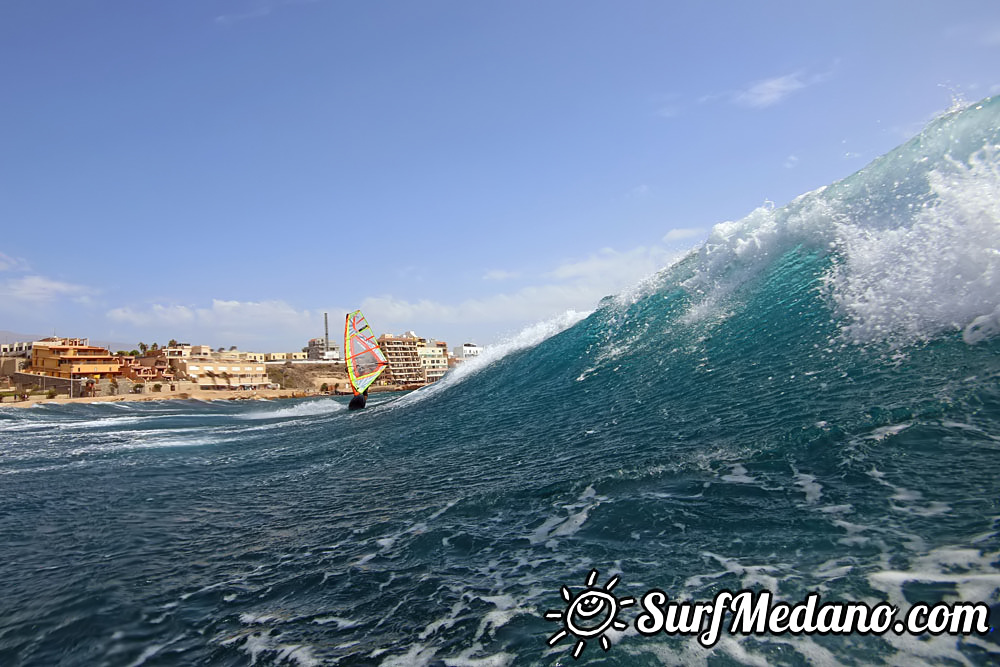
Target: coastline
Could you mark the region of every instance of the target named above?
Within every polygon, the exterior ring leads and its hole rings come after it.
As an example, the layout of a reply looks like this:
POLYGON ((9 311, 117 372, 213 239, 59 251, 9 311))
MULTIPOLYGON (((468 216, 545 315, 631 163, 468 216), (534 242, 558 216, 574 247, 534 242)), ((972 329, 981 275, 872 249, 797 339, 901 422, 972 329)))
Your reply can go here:
MULTIPOLYGON (((26 400, 13 401, 3 400, 0 404, 0 408, 14 407, 19 408, 30 408, 37 404, 60 404, 110 402, 144 402, 170 400, 199 400, 203 401, 224 400, 266 400, 306 398, 325 396, 350 396, 349 392, 345 394, 324 393, 317 390, 289 389, 259 389, 257 390, 195 390, 170 392, 70 398, 64 394, 50 399, 44 395, 32 395, 26 400)), ((378 387, 372 389, 372 393, 406 391, 413 387, 401 388, 378 387)))
POLYGON ((303 398, 326 395, 320 392, 297 389, 273 389, 269 390, 243 391, 229 391, 195 390, 183 392, 172 392, 141 394, 129 394, 110 396, 80 397, 71 398, 64 395, 51 398, 41 395, 34 395, 25 400, 0 402, 0 408, 12 407, 29 408, 37 404, 61 404, 109 402, 143 402, 169 400, 265 400, 303 398))

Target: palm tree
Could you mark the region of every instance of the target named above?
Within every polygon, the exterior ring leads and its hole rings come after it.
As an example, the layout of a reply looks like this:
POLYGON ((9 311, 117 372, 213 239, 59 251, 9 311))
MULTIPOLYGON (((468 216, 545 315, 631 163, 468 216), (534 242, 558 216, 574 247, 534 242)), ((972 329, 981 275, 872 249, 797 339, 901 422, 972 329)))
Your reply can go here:
POLYGON ((143 342, 140 341, 138 344, 138 347, 142 356, 145 356, 146 353, 149 348, 149 346, 143 342))

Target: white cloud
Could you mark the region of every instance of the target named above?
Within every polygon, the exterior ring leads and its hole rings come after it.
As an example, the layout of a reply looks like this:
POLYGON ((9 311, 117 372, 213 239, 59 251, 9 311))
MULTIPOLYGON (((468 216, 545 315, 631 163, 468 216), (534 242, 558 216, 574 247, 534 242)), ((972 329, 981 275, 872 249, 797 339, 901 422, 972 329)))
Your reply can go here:
MULTIPOLYGON (((154 334, 188 340, 195 343, 206 342, 247 345, 259 341, 270 341, 277 338, 295 341, 294 345, 304 345, 305 340, 322 332, 322 311, 297 310, 292 305, 280 300, 249 302, 215 299, 209 307, 153 304, 145 308, 120 307, 107 312, 107 317, 114 322, 128 325, 145 335, 154 334)), ((338 309, 330 312, 342 313, 346 310, 338 309)))
POLYGON ((958 40, 966 43, 971 42, 990 48, 1000 46, 1000 25, 994 24, 980 24, 967 23, 952 26, 945 31, 946 38, 953 40, 958 40))
MULTIPOLYGON (((388 294, 364 299, 359 305, 379 333, 414 330, 421 334, 449 339, 455 333, 464 336, 474 331, 500 333, 504 330, 551 318, 571 310, 585 311, 594 308, 601 298, 619 292, 668 265, 681 255, 660 246, 643 246, 624 251, 607 248, 582 259, 563 262, 545 275, 546 282, 451 303, 428 299, 411 301, 388 294)), ((285 301, 249 302, 214 300, 207 307, 156 304, 141 308, 125 307, 113 309, 106 314, 110 320, 130 327, 129 332, 115 332, 117 336, 134 335, 184 339, 195 344, 226 345, 236 344, 247 349, 298 349, 308 338, 322 334, 323 312, 327 309, 338 323, 346 308, 299 310, 285 301)), ((495 271, 496 278, 509 272, 495 271)))
POLYGON ((258 302, 243 302, 232 300, 213 300, 211 309, 203 309, 198 311, 199 318, 205 321, 217 322, 221 321, 235 327, 252 326, 259 326, 263 324, 285 326, 297 324, 296 320, 301 321, 310 317, 309 311, 297 311, 290 305, 283 301, 278 300, 258 302))
POLYGON ((639 198, 649 194, 650 190, 649 186, 645 184, 640 184, 629 191, 627 196, 631 199, 635 198, 639 198))
POLYGON ((86 300, 94 291, 89 287, 62 282, 36 275, 31 275, 9 280, 0 285, 0 296, 20 301, 29 301, 37 303, 48 302, 61 297, 69 297, 78 300, 86 300))
POLYGON ((502 281, 514 279, 519 277, 521 273, 512 271, 500 270, 490 270, 485 273, 482 278, 483 280, 492 281, 502 281))
POLYGON ((791 94, 806 87, 807 83, 802 78, 800 72, 768 79, 753 84, 746 89, 736 94, 735 101, 739 104, 755 108, 764 108, 775 105, 791 94))
POLYGON ((710 94, 701 96, 697 100, 699 104, 710 104, 727 99, 731 96, 727 94, 713 93, 715 94, 710 94))
POLYGON ((637 281, 665 265, 672 254, 662 248, 641 246, 631 250, 622 252, 609 248, 605 248, 585 259, 566 262, 545 275, 560 281, 572 281, 601 284, 608 288, 620 288, 637 281))
POLYGON ((499 333, 497 324, 503 325, 510 332, 527 324, 550 319, 570 311, 587 311, 593 309, 603 297, 619 293, 669 265, 683 254, 658 246, 643 246, 624 251, 606 248, 583 259, 563 262, 545 275, 551 282, 527 286, 511 292, 488 295, 452 304, 429 300, 410 301, 389 295, 366 299, 361 306, 369 320, 386 331, 402 331, 410 329, 430 335, 440 335, 440 331, 454 330, 460 327, 462 331, 478 330, 499 333))
POLYGON ((788 169, 794 168, 797 164, 799 160, 798 156, 793 155, 789 155, 786 159, 784 163, 784 167, 788 169))
POLYGON ((707 230, 700 227, 693 227, 691 228, 676 228, 669 231, 662 239, 665 242, 669 242, 694 238, 703 235, 707 235, 707 230))
POLYGON ((0 253, 0 271, 29 271, 29 266, 27 261, 20 258, 11 257, 1 252, 0 253))
POLYGON ((143 312, 126 307, 116 308, 106 313, 110 320, 122 323, 127 323, 139 327, 162 326, 174 326, 191 322, 195 320, 195 310, 184 306, 166 306, 155 304, 143 312))
POLYGON ((658 95, 655 102, 657 106, 654 113, 658 117, 668 119, 676 117, 680 115, 683 109, 683 96, 677 93, 666 94, 658 95))
POLYGON ((699 104, 712 104, 723 101, 746 107, 761 109, 773 106, 783 101, 790 96, 806 88, 827 81, 835 72, 840 61, 834 61, 828 71, 813 73, 802 70, 753 82, 736 91, 725 91, 704 95, 696 99, 699 104))
POLYGON ((808 74, 801 71, 756 82, 732 95, 732 101, 740 105, 755 108, 765 108, 778 104, 791 95, 805 88, 824 82, 832 76, 833 70, 814 74, 808 74))
POLYGON ((447 304, 431 300, 409 301, 388 295, 365 299, 361 306, 369 320, 385 329, 425 331, 439 324, 473 325, 483 323, 519 324, 542 320, 571 309, 590 309, 608 292, 586 285, 575 284, 569 285, 549 284, 526 287, 511 293, 502 293, 464 301, 456 304, 447 304))
POLYGON ((262 18, 267 16, 281 7, 287 5, 307 3, 313 2, 316 0, 255 0, 253 6, 246 12, 222 15, 217 16, 214 20, 217 24, 228 25, 242 21, 262 18))
POLYGON ((262 6, 253 9, 247 12, 238 14, 220 15, 214 19, 217 24, 227 25, 249 19, 261 18, 271 13, 271 7, 267 6, 262 6))

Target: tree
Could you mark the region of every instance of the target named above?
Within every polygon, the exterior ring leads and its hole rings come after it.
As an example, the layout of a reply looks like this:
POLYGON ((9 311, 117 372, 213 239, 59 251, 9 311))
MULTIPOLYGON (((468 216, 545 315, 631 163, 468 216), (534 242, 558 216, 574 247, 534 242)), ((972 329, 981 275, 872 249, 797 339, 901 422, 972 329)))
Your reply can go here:
POLYGON ((233 345, 228 349, 231 351, 235 351, 239 348, 235 345, 233 345))
POLYGON ((170 339, 170 341, 168 341, 168 346, 173 348, 178 346, 178 341, 175 339, 170 339))
POLYGON ((141 355, 140 354, 139 350, 134 349, 127 353, 131 356, 137 357, 141 355))
POLYGON ((146 353, 149 348, 149 346, 143 342, 139 341, 138 346, 142 356, 145 356, 146 353))
POLYGON ((151 345, 150 349, 151 351, 155 351, 159 349, 159 347, 157 343, 155 342, 151 345))

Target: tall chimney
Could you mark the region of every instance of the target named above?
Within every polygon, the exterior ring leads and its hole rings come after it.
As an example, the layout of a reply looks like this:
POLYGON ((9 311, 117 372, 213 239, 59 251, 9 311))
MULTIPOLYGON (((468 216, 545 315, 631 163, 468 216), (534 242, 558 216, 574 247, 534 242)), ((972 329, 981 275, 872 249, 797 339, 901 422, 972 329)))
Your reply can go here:
POLYGON ((329 352, 329 336, 328 317, 328 313, 324 313, 325 338, 325 343, 324 352, 329 352))

